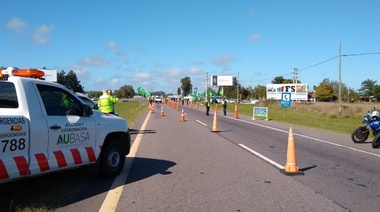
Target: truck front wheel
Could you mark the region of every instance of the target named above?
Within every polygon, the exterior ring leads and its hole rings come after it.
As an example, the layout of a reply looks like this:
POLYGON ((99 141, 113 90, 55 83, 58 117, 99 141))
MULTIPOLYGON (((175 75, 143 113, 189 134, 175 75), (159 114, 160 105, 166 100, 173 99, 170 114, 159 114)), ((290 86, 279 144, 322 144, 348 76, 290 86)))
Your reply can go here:
POLYGON ((118 143, 114 142, 106 146, 104 150, 103 150, 100 167, 101 174, 108 178, 117 177, 115 176, 119 175, 123 168, 124 167, 125 159, 124 149, 122 145, 118 143))

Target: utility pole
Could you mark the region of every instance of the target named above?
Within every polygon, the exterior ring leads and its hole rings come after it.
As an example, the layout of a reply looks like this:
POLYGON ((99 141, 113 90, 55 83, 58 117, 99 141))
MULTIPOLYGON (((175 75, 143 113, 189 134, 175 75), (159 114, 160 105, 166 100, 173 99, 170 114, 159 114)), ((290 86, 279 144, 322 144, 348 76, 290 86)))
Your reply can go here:
POLYGON ((237 99, 236 101, 238 104, 239 100, 239 82, 238 84, 239 80, 239 73, 238 71, 238 76, 236 81, 237 83, 237 99))
POLYGON ((293 84, 296 84, 298 81, 298 69, 296 68, 292 69, 294 70, 293 73, 293 84))
POLYGON ((206 72, 205 75, 205 97, 207 101, 208 91, 208 72, 206 72))
POLYGON ((341 42, 339 42, 339 112, 341 116, 342 114, 341 98, 341 55, 342 57, 341 52, 341 42))

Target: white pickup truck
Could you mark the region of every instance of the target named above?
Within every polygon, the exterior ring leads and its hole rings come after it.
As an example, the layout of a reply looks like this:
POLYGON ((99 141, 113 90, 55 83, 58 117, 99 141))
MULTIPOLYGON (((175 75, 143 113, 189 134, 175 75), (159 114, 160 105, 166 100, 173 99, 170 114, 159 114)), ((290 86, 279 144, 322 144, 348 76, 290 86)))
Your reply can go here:
POLYGON ((72 92, 60 84, 43 80, 44 72, 37 69, 20 69, 9 68, 0 71, 0 183, 49 173, 62 170, 90 165, 91 169, 99 172, 106 177, 116 177, 123 168, 126 156, 130 150, 130 136, 127 122, 120 117, 110 114, 104 114, 96 110, 93 110, 72 92))

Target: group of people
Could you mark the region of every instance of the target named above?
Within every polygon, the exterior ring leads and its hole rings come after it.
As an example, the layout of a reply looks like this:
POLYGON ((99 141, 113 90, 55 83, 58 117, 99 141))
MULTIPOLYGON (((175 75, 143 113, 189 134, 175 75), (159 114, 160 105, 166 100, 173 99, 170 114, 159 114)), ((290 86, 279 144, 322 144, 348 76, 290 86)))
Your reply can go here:
POLYGON ((118 97, 112 96, 112 92, 111 89, 104 89, 103 92, 102 96, 99 97, 98 102, 98 108, 100 112, 106 113, 115 114, 115 110, 114 106, 118 101, 120 99, 116 98, 118 97))
MULTIPOLYGON (((207 98, 205 105, 206 105, 206 115, 209 116, 209 112, 211 103, 210 102, 210 98, 207 98)), ((221 101, 224 115, 225 117, 226 115, 227 101, 225 99, 221 99, 223 100, 221 101)))
MULTIPOLYGON (((109 89, 104 89, 103 92, 102 96, 99 97, 98 102, 98 108, 100 112, 106 113, 115 114, 115 110, 114 106, 118 101, 120 99, 116 98, 118 97, 112 96, 112 91, 109 89)), ((206 115, 209 116, 209 112, 211 104, 210 99, 211 98, 207 98, 205 105, 206 105, 206 115)), ((224 116, 226 116, 227 101, 224 99, 222 99, 221 103, 222 105, 224 116)), ((148 99, 151 101, 153 101, 153 99, 148 99)))

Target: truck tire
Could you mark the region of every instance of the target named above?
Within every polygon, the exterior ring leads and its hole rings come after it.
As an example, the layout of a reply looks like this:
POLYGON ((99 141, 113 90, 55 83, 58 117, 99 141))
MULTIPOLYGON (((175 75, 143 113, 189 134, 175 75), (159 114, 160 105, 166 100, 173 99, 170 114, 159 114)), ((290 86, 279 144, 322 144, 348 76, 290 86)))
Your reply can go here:
POLYGON ((101 174, 108 178, 117 177, 115 176, 119 175, 122 170, 124 166, 125 160, 125 152, 123 146, 117 142, 112 142, 107 145, 103 151, 101 160, 100 169, 101 174))

